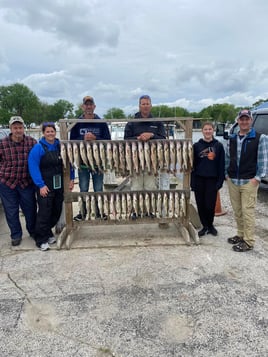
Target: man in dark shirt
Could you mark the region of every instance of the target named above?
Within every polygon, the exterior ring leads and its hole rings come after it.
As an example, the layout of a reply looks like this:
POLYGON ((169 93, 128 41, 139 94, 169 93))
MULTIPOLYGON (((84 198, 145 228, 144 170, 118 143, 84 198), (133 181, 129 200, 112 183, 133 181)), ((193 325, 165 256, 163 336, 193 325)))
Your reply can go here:
MULTIPOLYGON (((101 118, 96 114, 95 115, 94 111, 96 107, 93 97, 89 96, 85 96, 83 99, 82 110, 83 108, 83 113, 78 119, 99 119, 101 123, 80 122, 75 124, 70 133, 70 140, 84 140, 88 141, 97 140, 110 140, 111 138, 108 126, 106 122, 101 122, 101 118)), ((79 183, 80 192, 88 192, 90 183, 90 175, 93 182, 93 186, 94 192, 103 192, 103 181, 104 175, 96 169, 94 173, 88 166, 82 164, 80 169, 78 169, 78 173, 79 183)), ((83 220, 86 217, 83 217, 80 211, 78 215, 74 217, 74 220, 79 221, 83 220)), ((86 211, 86 208, 83 210, 86 211)))
POLYGON ((7 222, 10 229, 12 246, 16 246, 20 244, 22 239, 22 229, 19 216, 19 209, 20 207, 26 219, 26 227, 30 235, 33 236, 35 226, 36 214, 36 206, 35 189, 28 170, 28 155, 33 146, 36 144, 36 140, 33 138, 24 134, 24 120, 19 116, 12 116, 9 122, 11 132, 8 137, 0 140, 0 196, 3 206, 7 222))

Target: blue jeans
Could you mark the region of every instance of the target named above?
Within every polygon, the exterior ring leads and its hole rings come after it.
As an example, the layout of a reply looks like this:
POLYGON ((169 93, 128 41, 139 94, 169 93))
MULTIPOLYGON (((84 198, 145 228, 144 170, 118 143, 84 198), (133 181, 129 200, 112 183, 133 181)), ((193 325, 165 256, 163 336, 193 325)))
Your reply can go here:
POLYGON ((90 183, 90 176, 92 177, 93 185, 94 192, 102 192, 103 190, 103 174, 98 172, 94 173, 89 169, 85 168, 82 168, 78 170, 79 184, 80 192, 88 192, 90 183))
MULTIPOLYGON (((103 181, 104 175, 101 173, 95 172, 97 173, 92 172, 90 169, 86 168, 82 168, 78 170, 79 185, 80 191, 81 192, 88 192, 89 190, 90 180, 90 176, 91 176, 93 184, 93 188, 94 192, 102 192, 103 190, 103 181)), ((96 204, 96 208, 97 216, 99 215, 99 211, 97 203, 96 204)), ((86 213, 86 205, 85 201, 83 202, 84 210, 86 213)))
POLYGON ((11 239, 17 240, 22 238, 22 227, 20 222, 19 213, 19 209, 20 207, 25 217, 26 224, 26 228, 30 235, 34 235, 35 226, 36 218, 36 206, 35 187, 32 185, 28 186, 24 189, 17 185, 14 189, 9 188, 7 185, 0 183, 0 195, 4 210, 7 222, 11 232, 11 239))

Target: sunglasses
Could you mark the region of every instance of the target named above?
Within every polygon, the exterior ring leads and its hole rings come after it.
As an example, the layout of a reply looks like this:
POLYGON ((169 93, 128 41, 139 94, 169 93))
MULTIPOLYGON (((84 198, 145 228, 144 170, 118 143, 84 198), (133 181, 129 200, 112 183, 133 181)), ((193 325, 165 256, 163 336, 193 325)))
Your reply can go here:
POLYGON ((46 122, 41 125, 44 127, 52 126, 55 127, 55 123, 53 122, 46 122))

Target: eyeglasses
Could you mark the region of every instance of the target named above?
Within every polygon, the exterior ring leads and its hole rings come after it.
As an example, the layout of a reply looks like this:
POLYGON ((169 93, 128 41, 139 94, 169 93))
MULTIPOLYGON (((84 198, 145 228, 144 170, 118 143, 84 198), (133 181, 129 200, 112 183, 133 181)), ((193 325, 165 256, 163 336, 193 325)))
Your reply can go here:
POLYGON ((41 125, 44 127, 51 126, 55 127, 55 123, 53 122, 46 122, 41 125))

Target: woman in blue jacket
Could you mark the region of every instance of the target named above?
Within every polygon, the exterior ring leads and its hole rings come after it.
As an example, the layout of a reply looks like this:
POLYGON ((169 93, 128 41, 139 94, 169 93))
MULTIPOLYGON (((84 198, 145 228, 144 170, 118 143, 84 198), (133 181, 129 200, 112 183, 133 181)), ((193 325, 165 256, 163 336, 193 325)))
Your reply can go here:
MULTIPOLYGON (((37 195, 38 209, 34 236, 37 246, 43 251, 49 250, 49 244, 54 244, 56 240, 51 229, 56 225, 61 213, 63 200, 63 162, 60 153, 60 144, 59 139, 56 138, 56 129, 55 124, 50 122, 42 124, 42 130, 43 136, 37 144, 32 149, 29 154, 28 163, 30 174, 37 188, 37 195)), ((73 189, 73 179, 70 182, 70 189, 73 189)))

